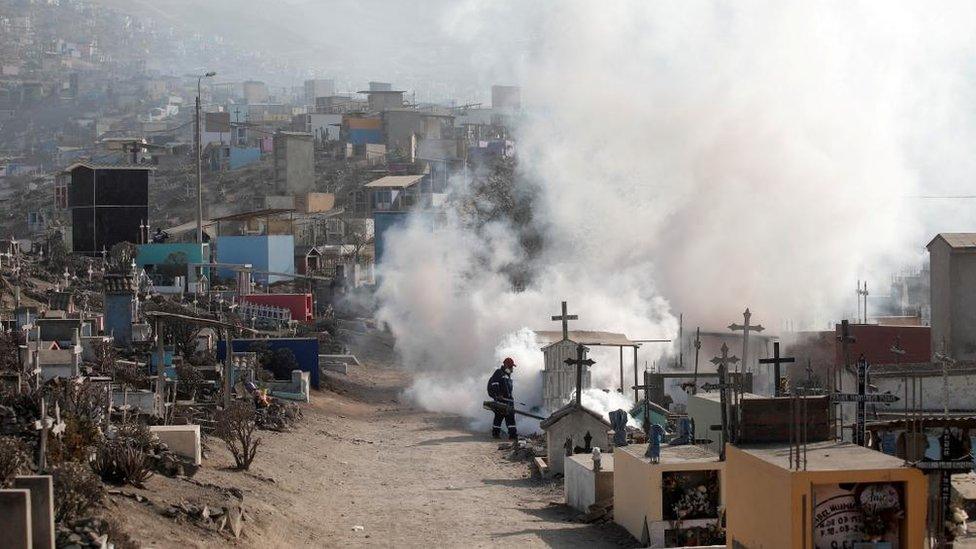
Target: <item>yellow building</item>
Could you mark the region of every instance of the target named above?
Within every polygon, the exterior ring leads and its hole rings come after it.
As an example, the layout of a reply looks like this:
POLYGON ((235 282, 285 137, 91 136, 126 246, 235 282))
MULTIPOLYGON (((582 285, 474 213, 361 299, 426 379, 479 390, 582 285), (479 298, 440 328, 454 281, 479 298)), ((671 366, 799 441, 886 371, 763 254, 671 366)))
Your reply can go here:
POLYGON ((715 532, 725 500, 725 463, 719 461, 717 454, 701 446, 672 446, 662 445, 659 463, 653 463, 645 455, 647 443, 614 448, 613 494, 614 498, 614 520, 638 540, 650 547, 669 547, 689 545, 705 545, 704 540, 715 532))
POLYGON ((739 447, 727 445, 726 479, 727 493, 727 539, 731 548, 763 549, 853 547, 853 542, 870 540, 888 542, 877 546, 893 549, 911 549, 924 547, 928 481, 921 471, 904 465, 903 460, 872 450, 847 443, 828 441, 808 444, 806 470, 791 469, 789 446, 785 444, 739 447))

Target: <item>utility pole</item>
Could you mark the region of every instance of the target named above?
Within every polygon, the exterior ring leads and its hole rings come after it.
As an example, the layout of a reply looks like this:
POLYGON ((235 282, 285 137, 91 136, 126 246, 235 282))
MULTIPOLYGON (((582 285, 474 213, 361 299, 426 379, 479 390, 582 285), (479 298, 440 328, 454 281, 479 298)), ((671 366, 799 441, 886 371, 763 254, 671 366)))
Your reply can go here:
POLYGON ((200 123, 201 109, 201 82, 203 78, 207 78, 215 76, 215 72, 211 71, 197 77, 198 82, 195 106, 195 130, 194 134, 196 162, 197 196, 197 244, 203 244, 203 213, 202 180, 202 162, 201 139, 201 127, 200 123))

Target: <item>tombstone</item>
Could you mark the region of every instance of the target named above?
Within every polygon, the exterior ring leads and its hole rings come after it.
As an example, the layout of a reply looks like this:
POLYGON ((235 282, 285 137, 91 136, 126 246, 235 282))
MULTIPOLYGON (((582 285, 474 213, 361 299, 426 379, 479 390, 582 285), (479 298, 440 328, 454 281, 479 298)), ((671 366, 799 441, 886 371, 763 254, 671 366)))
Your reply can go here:
POLYGON ((6 489, 0 491, 0 547, 7 549, 31 549, 33 545, 32 540, 32 522, 30 489, 6 489))
POLYGON ((162 425, 149 427, 150 432, 154 434, 176 454, 187 458, 193 460, 194 465, 200 466, 202 463, 202 457, 200 431, 200 425, 162 425))
POLYGON ((123 346, 130 346, 133 339, 132 325, 135 318, 134 311, 136 305, 134 304, 135 294, 131 277, 123 275, 104 275, 104 286, 105 332, 113 334, 116 343, 123 346))
POLYGON ((55 549, 55 539, 53 481, 51 475, 16 476, 13 482, 13 488, 30 490, 32 540, 34 549, 55 549))
POLYGON ((565 503, 576 510, 584 513, 589 511, 590 506, 598 502, 610 499, 613 495, 614 454, 601 454, 599 462, 595 461, 596 449, 593 454, 578 454, 566 458, 564 470, 564 481, 565 503))
POLYGON ((626 425, 629 418, 627 412, 623 410, 610 411, 609 415, 611 424, 614 431, 614 440, 613 442, 615 447, 628 446, 626 425))

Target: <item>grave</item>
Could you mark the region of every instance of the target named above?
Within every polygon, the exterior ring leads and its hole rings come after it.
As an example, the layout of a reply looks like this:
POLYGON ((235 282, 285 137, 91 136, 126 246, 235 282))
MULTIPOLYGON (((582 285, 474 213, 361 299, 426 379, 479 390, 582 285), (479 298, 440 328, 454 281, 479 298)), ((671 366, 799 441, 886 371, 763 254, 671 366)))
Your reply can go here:
POLYGON ((564 458, 580 451, 589 454, 594 447, 603 448, 610 448, 610 439, 609 432, 613 429, 608 420, 598 413, 584 407, 581 402, 583 369, 594 364, 593 360, 585 358, 585 349, 583 345, 576 345, 576 358, 565 358, 565 364, 576 368, 576 388, 574 401, 558 410, 540 423, 540 428, 546 432, 547 452, 547 463, 549 474, 562 474, 564 470, 564 458))
POLYGON ((293 401, 310 402, 310 374, 301 370, 293 370, 291 373, 291 379, 287 381, 271 381, 263 383, 268 389, 271 395, 275 397, 293 401))
POLYGON ((135 290, 132 278, 125 275, 112 275, 106 274, 103 279, 104 303, 104 329, 106 333, 112 335, 117 345, 129 346, 133 340, 133 322, 137 318, 138 302, 135 296, 135 290))
POLYGON ((599 469, 595 469, 593 454, 578 454, 564 458, 564 487, 566 504, 581 512, 585 513, 589 511, 589 507, 595 503, 613 498, 614 459, 613 454, 601 454, 599 469))
POLYGON ((582 448, 587 455, 593 447, 611 448, 608 432, 612 430, 610 423, 599 414, 582 406, 574 401, 557 411, 540 423, 540 427, 545 431, 547 448, 547 463, 550 474, 564 474, 564 461, 567 456, 567 441, 570 441, 569 454, 575 453, 575 448, 582 448))
POLYGON ((37 353, 37 364, 40 369, 40 376, 43 381, 47 381, 57 377, 70 378, 75 378, 80 374, 81 358, 82 351, 80 345, 67 349, 40 349, 37 353))
POLYGON ((904 466, 903 460, 853 444, 831 440, 797 445, 783 443, 728 446, 726 466, 727 482, 727 534, 731 546, 758 547, 855 547, 870 537, 877 543, 890 543, 889 547, 923 547, 925 543, 928 482, 921 470, 904 466))
POLYGON ((613 483, 614 521, 626 529, 646 547, 669 547, 691 545, 725 545, 721 531, 716 527, 726 500, 726 486, 725 463, 720 460, 718 454, 705 447, 688 445, 674 446, 662 445, 657 463, 647 456, 648 444, 640 444, 615 449, 613 483))
POLYGON ((14 477, 13 489, 21 489, 30 491, 32 545, 34 549, 55 549, 55 538, 53 481, 50 475, 32 475, 14 477))
POLYGON ((24 489, 0 489, 0 547, 7 549, 32 549, 32 523, 30 490, 24 489))
POLYGON ((149 431, 158 437, 160 441, 166 444, 170 450, 179 455, 193 460, 194 465, 200 466, 202 463, 202 457, 200 431, 200 425, 161 425, 159 426, 150 426, 149 431))
POLYGON ((158 415, 162 409, 162 402, 159 396, 155 392, 148 390, 124 390, 114 389, 112 395, 112 404, 116 409, 127 405, 129 410, 141 413, 153 415, 158 415))

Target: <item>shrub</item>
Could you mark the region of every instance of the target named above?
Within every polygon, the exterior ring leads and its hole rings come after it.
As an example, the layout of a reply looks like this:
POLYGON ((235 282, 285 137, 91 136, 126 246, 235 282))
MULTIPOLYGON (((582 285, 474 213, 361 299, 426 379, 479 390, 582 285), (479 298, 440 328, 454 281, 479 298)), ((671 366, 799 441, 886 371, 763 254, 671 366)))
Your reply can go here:
POLYGON ((21 439, 11 436, 0 436, 0 488, 7 486, 14 476, 27 470, 30 459, 28 448, 26 444, 21 439))
POLYGON ((261 439, 255 437, 256 423, 254 406, 248 401, 233 401, 229 407, 217 413, 216 435, 224 441, 234 458, 237 468, 241 470, 247 470, 253 461, 261 439))
POLYGON ((152 476, 151 466, 146 453, 129 441, 112 440, 101 447, 92 463, 92 468, 105 482, 118 485, 129 484, 138 487, 144 487, 144 483, 152 476))
POLYGON ((100 502, 104 496, 104 487, 97 477, 88 466, 75 462, 65 462, 55 467, 52 472, 53 476, 55 512, 56 521, 60 523, 82 517, 88 510, 100 502))

